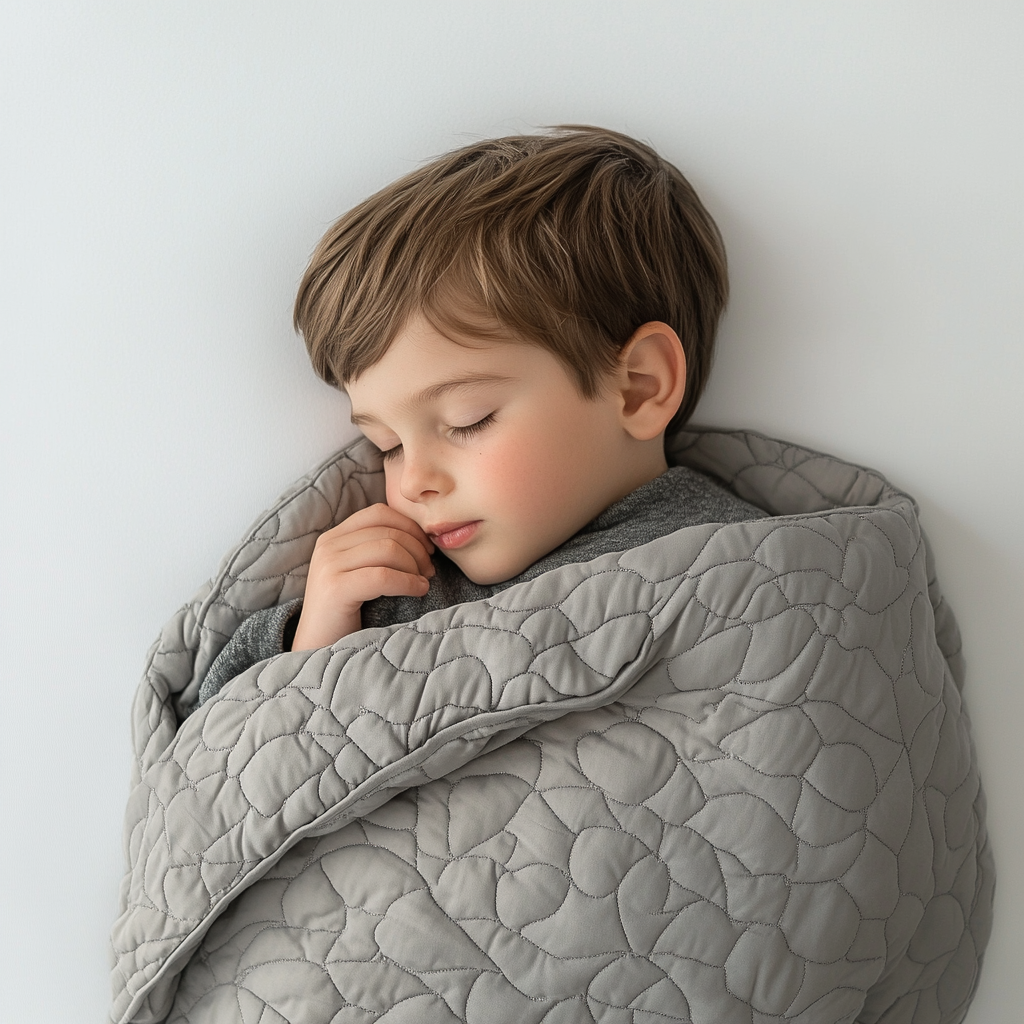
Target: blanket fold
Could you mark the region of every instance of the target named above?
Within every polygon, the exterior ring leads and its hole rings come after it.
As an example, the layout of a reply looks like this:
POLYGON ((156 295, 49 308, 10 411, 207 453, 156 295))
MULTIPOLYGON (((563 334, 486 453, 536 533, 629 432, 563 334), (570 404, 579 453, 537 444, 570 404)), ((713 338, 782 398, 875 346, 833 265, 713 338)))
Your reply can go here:
POLYGON ((689 430, 668 444, 669 460, 712 474, 774 518, 690 527, 636 548, 553 570, 490 598, 435 611, 405 625, 366 629, 320 651, 281 654, 244 672, 179 725, 211 663, 248 613, 298 597, 317 535, 382 494, 381 473, 368 445, 357 441, 302 480, 252 527, 212 580, 170 621, 152 652, 133 707, 134 773, 125 829, 126 872, 114 934, 114 1022, 173 1022, 537 1021, 957 1021, 967 1010, 990 925, 993 876, 978 776, 960 691, 963 675, 959 639, 911 499, 871 471, 751 433, 689 430))

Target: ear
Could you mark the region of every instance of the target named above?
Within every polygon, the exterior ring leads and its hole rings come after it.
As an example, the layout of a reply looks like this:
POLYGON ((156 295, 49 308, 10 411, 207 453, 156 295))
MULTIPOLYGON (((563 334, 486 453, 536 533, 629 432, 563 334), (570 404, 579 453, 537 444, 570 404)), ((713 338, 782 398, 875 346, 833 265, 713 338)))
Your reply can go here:
POLYGON ((647 322, 637 329, 621 351, 615 385, 620 397, 622 425, 636 440, 651 440, 663 432, 681 404, 686 387, 686 360, 680 339, 674 330, 664 322, 647 322))

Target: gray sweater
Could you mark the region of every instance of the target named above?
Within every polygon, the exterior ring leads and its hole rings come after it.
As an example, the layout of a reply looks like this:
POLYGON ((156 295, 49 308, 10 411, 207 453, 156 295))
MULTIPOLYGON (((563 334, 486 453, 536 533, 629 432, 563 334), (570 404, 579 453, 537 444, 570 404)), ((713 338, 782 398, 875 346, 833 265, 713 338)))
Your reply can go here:
MULTIPOLYGON (((472 582, 444 554, 436 553, 433 559, 436 572, 424 597, 380 597, 362 605, 363 628, 391 625, 411 621, 428 612, 467 602, 485 599, 554 568, 571 563, 588 561, 606 553, 624 551, 689 526, 710 523, 729 523, 764 518, 766 512, 742 500, 709 477, 686 467, 674 467, 615 502, 571 538, 514 578, 487 586, 472 582)), ((227 682, 258 662, 290 649, 302 604, 300 598, 253 613, 240 626, 212 664, 201 685, 197 702, 186 713, 190 713, 219 692, 227 682)))

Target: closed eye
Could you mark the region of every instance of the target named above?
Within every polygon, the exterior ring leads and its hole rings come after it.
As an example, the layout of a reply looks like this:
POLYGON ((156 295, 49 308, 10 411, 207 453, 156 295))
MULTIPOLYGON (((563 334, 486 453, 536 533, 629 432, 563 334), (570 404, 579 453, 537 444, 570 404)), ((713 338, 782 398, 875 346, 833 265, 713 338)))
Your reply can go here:
POLYGON ((472 437, 480 432, 493 423, 496 414, 493 411, 475 423, 465 426, 457 427, 453 427, 449 430, 453 436, 460 440, 465 440, 472 437))
MULTIPOLYGON (((450 434, 458 440, 467 440, 485 429, 494 422, 496 413, 492 412, 473 424, 449 428, 450 434)), ((402 443, 385 450, 376 448, 384 462, 390 461, 400 456, 403 449, 402 443)))

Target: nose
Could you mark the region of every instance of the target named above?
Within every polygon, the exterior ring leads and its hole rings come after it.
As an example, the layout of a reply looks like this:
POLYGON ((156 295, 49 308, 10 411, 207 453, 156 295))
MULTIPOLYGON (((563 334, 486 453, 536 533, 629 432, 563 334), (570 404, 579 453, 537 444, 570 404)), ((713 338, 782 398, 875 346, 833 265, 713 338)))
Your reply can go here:
POLYGON ((399 488, 403 497, 410 501, 421 502, 449 493, 452 488, 453 482, 451 475, 446 471, 435 453, 429 449, 411 450, 406 446, 403 450, 399 488))

